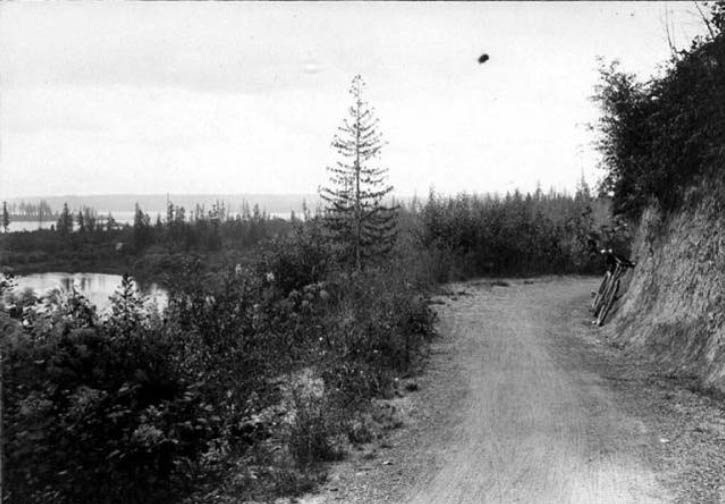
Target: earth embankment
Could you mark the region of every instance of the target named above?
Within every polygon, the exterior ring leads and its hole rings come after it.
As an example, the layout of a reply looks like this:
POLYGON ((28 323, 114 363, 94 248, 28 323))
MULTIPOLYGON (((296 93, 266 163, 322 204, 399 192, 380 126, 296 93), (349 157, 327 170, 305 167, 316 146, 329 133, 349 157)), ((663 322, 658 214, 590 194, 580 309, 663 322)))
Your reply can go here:
POLYGON ((612 326, 611 335, 623 346, 637 348, 670 367, 672 373, 683 377, 694 376, 702 387, 725 392, 725 192, 714 183, 708 187, 702 187, 692 194, 706 195, 694 197, 677 212, 665 216, 651 208, 644 212, 635 242, 633 257, 638 262, 612 326))

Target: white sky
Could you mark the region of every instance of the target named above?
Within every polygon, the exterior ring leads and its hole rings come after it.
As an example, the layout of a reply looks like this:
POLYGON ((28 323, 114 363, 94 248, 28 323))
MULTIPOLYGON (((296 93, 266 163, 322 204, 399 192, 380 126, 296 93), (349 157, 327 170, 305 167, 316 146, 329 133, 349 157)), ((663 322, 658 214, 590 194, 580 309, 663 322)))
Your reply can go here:
POLYGON ((335 161, 330 142, 349 105, 348 84, 357 72, 366 78, 369 102, 376 107, 388 145, 381 156, 399 195, 426 194, 430 186, 444 193, 531 190, 539 182, 546 188, 573 189, 581 173, 592 183, 600 176, 586 123, 596 121, 597 108, 589 99, 597 80, 597 55, 621 61, 624 68, 647 77, 669 56, 664 19, 666 9, 678 47, 686 47, 693 36, 705 31, 692 3, 319 3, 2 3, 0 7, 0 198, 30 195, 126 193, 309 193, 328 180, 324 167, 335 161), (476 60, 485 51, 491 58, 481 66, 476 60))

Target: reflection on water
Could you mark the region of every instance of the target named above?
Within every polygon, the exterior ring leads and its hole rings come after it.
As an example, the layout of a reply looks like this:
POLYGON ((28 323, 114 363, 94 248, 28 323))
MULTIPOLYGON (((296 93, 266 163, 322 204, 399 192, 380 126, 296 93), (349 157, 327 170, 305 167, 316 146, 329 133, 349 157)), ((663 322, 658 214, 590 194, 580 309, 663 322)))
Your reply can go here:
MULTIPOLYGON (((54 289, 59 289, 69 292, 74 288, 96 306, 99 312, 105 312, 110 306, 110 298, 120 287, 123 278, 119 275, 92 273, 73 273, 51 272, 14 277, 17 284, 16 291, 21 292, 29 288, 37 295, 42 295, 54 289)), ((161 309, 165 308, 168 300, 166 291, 154 283, 136 285, 138 289, 161 309)))

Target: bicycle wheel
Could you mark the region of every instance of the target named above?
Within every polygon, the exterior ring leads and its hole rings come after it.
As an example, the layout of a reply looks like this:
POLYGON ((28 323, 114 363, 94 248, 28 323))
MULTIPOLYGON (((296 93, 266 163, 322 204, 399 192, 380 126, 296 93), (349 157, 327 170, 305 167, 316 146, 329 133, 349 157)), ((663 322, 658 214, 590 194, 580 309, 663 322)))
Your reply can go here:
POLYGON ((601 308, 597 318, 597 325, 602 326, 606 318, 613 306, 616 298, 616 295, 619 289, 619 279, 617 278, 612 284, 606 294, 605 300, 601 308))
POLYGON ((602 304, 604 297, 606 291, 608 286, 608 281, 611 277, 605 274, 604 278, 603 278, 599 288, 592 302, 591 308, 594 316, 597 316, 602 304))

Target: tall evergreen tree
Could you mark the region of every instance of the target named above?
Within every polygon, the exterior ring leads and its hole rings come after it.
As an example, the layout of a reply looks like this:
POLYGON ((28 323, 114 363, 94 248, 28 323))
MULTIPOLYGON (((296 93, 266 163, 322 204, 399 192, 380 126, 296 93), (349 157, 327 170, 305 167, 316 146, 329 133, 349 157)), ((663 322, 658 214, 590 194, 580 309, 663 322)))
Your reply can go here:
POLYGON ((330 173, 330 187, 320 187, 319 192, 326 205, 324 217, 325 226, 331 238, 341 246, 346 259, 350 261, 356 270, 361 270, 365 263, 389 252, 396 238, 396 227, 397 207, 384 205, 383 200, 394 188, 386 183, 388 169, 378 167, 377 160, 385 143, 379 130, 379 122, 374 114, 374 110, 363 98, 365 84, 361 76, 353 77, 350 93, 353 98, 353 103, 332 141, 332 146, 341 157, 334 167, 326 168, 330 173))
POLYGON ((143 212, 138 203, 135 203, 133 234, 134 245, 137 250, 141 250, 150 244, 152 236, 151 224, 149 215, 143 212))
POLYGON ((114 230, 116 226, 116 222, 111 212, 109 212, 106 221, 106 231, 109 232, 114 230))
POLYGON ((57 229, 62 235, 69 234, 73 229, 73 217, 68 207, 67 203, 64 203, 62 212, 57 223, 57 229))
POLYGON ((39 205, 37 214, 38 220, 38 229, 42 229, 43 218, 44 214, 43 210, 43 204, 42 206, 43 201, 42 200, 40 205, 39 205))
POLYGON ((9 228, 10 220, 6 201, 3 201, 2 218, 2 226, 4 230, 5 233, 7 233, 9 228))
POLYGON ((86 229, 83 211, 79 209, 76 219, 76 221, 78 225, 78 229, 81 233, 86 231, 86 229))
POLYGON ((93 208, 83 206, 83 215, 85 230, 89 232, 93 232, 98 229, 97 222, 97 211, 93 208))

